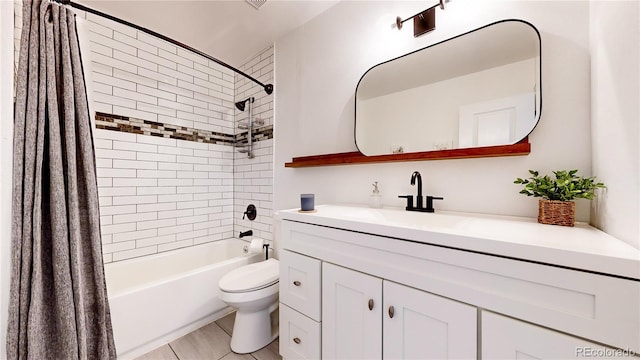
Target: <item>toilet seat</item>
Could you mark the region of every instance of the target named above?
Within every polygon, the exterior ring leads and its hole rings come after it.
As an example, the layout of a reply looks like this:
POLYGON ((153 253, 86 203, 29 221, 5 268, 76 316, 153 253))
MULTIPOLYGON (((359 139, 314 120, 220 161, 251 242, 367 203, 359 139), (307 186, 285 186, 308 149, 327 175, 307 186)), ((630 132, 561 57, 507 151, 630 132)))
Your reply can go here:
POLYGON ((232 293, 244 293, 263 289, 278 283, 279 279, 279 264, 278 260, 272 258, 267 260, 239 267, 231 271, 222 277, 219 282, 219 287, 223 292, 232 293))

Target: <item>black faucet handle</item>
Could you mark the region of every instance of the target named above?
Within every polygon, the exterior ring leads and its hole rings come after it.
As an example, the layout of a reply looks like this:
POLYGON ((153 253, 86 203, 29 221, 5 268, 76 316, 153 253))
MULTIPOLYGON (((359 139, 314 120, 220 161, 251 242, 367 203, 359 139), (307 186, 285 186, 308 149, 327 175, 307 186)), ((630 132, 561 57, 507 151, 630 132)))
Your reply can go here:
POLYGON ((433 207, 433 200, 444 200, 444 198, 442 197, 426 196, 426 207, 425 211, 428 212, 434 212, 435 210, 433 207))
POLYGON ((255 219, 257 215, 257 210, 255 206, 256 205, 250 204, 247 207, 246 211, 243 214, 243 218, 241 219, 245 219, 245 216, 249 218, 248 219, 252 221, 255 220, 255 219))
POLYGON ((413 196, 411 195, 399 195, 398 198, 405 198, 407 199, 407 203, 406 210, 410 210, 413 209, 413 196))

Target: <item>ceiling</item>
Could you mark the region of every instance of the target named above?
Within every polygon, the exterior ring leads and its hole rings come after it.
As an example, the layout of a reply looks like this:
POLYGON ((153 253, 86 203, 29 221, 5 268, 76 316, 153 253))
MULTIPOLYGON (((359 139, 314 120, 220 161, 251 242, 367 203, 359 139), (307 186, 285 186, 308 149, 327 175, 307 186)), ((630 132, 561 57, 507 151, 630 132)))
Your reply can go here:
POLYGON ((288 32, 300 26, 337 3, 333 0, 268 0, 257 10, 244 0, 211 0, 197 1, 175 0, 167 1, 149 0, 125 1, 77 0, 84 5, 122 19, 172 38, 230 64, 237 67, 261 50, 267 47, 288 32))

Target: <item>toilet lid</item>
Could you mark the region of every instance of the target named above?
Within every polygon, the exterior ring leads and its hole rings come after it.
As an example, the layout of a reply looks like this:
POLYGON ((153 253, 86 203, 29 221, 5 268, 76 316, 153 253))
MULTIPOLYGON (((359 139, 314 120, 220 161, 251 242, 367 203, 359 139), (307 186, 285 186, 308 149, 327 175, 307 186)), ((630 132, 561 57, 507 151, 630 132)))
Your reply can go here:
POLYGON ((245 292, 258 289, 263 288, 278 282, 279 276, 279 263, 277 259, 272 258, 268 260, 242 266, 231 271, 222 277, 219 282, 219 287, 222 291, 229 292, 245 292))

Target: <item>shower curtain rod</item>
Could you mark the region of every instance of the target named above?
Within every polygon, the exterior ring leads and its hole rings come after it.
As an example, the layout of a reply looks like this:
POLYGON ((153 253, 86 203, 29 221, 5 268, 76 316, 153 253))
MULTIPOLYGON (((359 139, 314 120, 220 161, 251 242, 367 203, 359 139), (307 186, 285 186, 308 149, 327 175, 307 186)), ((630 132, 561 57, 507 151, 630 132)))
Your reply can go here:
POLYGON ((65 5, 69 5, 77 9, 84 11, 103 17, 121 24, 135 28, 135 29, 156 37, 195 53, 229 69, 243 76, 261 86, 267 94, 271 94, 273 91, 273 84, 264 84, 253 77, 234 67, 214 57, 178 41, 156 32, 124 20, 69 0, 50 0, 65 5))

